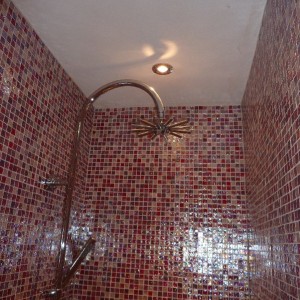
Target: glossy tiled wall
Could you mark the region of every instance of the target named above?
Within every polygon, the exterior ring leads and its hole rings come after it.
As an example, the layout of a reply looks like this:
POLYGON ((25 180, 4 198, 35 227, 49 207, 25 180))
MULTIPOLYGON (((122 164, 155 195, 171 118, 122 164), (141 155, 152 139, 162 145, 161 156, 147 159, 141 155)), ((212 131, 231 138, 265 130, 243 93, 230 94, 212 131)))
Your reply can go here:
POLYGON ((242 127, 240 107, 196 107, 190 108, 178 107, 167 109, 167 116, 171 115, 178 120, 188 117, 194 126, 192 135, 181 141, 167 144, 162 140, 149 141, 135 136, 130 129, 138 117, 153 118, 153 109, 116 109, 98 110, 94 116, 87 181, 86 199, 90 213, 91 228, 97 242, 92 258, 81 271, 75 282, 73 298, 78 299, 145 299, 149 300, 192 299, 248 299, 247 258, 247 241, 248 219, 244 187, 244 164, 242 138, 242 127))
POLYGON ((251 286, 254 293, 253 299, 266 300, 293 300, 300 299, 300 171, 300 36, 300 1, 271 0, 267 4, 255 56, 243 103, 243 115, 245 130, 245 147, 247 171, 247 188, 253 229, 252 254, 253 262, 251 286))
MULTIPOLYGON (((70 152, 74 135, 75 119, 84 97, 77 87, 63 70, 30 26, 10 1, 0 1, 0 128, 1 132, 0 143, 0 153, 1 157, 0 170, 0 299, 40 299, 40 292, 52 285, 55 274, 55 265, 62 219, 62 207, 64 192, 63 188, 59 188, 55 191, 46 191, 39 183, 40 179, 48 176, 51 172, 66 177, 70 152)), ((78 214, 83 193, 78 186, 74 202, 78 214)), ((76 225, 73 221, 72 231, 76 234, 76 225)), ((83 143, 83 150, 87 152, 87 144, 83 143)), ((81 173, 79 184, 84 184, 81 173)), ((80 171, 85 167, 82 159, 80 171)))
MULTIPOLYGON (((152 119, 152 109, 115 109, 98 111, 93 119, 92 141, 89 148, 89 128, 92 124, 92 115, 88 116, 72 213, 70 235, 75 242, 68 241, 70 246, 80 246, 91 233, 98 239, 95 250, 65 294, 64 299, 145 299, 149 300, 192 299, 248 299, 247 236, 249 221, 245 197, 241 113, 239 107, 178 107, 168 109, 166 113, 180 119, 190 117, 194 127, 193 135, 184 140, 167 144, 163 142, 137 138, 130 131, 133 122, 140 116, 152 119), (88 177, 85 172, 89 150, 90 154, 88 177), (84 185, 87 177, 86 200, 83 201, 84 185)), ((9 1, 0 1, 0 179, 0 299, 40 299, 40 292, 52 286, 55 273, 55 264, 58 248, 64 190, 47 191, 37 182, 52 173, 66 176, 75 127, 75 120, 84 97, 26 21, 9 1)), ((300 154, 300 96, 299 92, 300 64, 300 1, 268 0, 255 57, 243 102, 243 112, 247 174, 247 187, 252 229, 250 233, 251 250, 250 254, 252 299, 267 300, 300 299, 300 244, 299 240, 300 198, 299 164, 300 154)), ((72 259, 69 251, 68 262, 72 259)))

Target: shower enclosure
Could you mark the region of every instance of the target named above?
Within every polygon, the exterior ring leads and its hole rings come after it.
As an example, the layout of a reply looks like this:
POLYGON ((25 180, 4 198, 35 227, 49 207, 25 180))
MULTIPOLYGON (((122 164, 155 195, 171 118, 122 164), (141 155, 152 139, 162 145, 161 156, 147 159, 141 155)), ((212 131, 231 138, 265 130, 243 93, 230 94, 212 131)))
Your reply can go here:
MULTIPOLYGON (((268 300, 299 299, 299 140, 299 3, 295 1, 267 1, 260 34, 242 105, 217 107, 167 107, 164 112, 165 118, 161 124, 156 108, 96 109, 93 115, 88 111, 81 141, 81 151, 77 166, 79 170, 72 201, 75 212, 71 217, 78 229, 89 221, 89 230, 81 240, 72 261, 68 260, 65 271, 71 276, 91 247, 91 255, 64 291, 63 298, 92 299, 145 299, 150 300, 191 299, 264 299, 268 300), (186 119, 193 125, 193 131, 185 138, 165 142, 164 135, 170 132, 177 134, 170 125, 183 121, 176 130, 190 132, 186 119), (92 232, 95 242, 88 240, 92 232)), ((74 141, 79 112, 86 103, 86 98, 10 0, 3 0, 0 6, 0 128, 1 132, 0 155, 0 299, 44 299, 46 289, 54 299, 59 294, 56 290, 66 285, 69 277, 58 272, 64 263, 64 249, 61 253, 56 269, 57 255, 67 229, 61 233, 63 205, 70 180, 69 163, 74 141)))

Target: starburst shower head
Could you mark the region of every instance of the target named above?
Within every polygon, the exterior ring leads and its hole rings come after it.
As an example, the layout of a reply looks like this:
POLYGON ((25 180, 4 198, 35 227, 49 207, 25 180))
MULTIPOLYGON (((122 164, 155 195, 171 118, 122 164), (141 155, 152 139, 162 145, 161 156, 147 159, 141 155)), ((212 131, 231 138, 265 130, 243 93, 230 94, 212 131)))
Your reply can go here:
POLYGON ((145 119, 139 119, 139 121, 132 130, 134 132, 140 137, 144 136, 148 136, 152 139, 158 136, 162 136, 168 141, 168 136, 172 136, 178 138, 182 138, 184 134, 191 134, 192 128, 188 120, 184 120, 175 122, 171 119, 164 121, 164 105, 162 101, 159 96, 153 88, 140 81, 129 79, 124 79, 122 80, 117 80, 109 83, 102 86, 89 96, 89 99, 85 106, 83 107, 80 119, 84 119, 86 113, 91 105, 102 95, 116 88, 127 86, 135 87, 141 89, 147 93, 153 100, 155 104, 157 114, 157 118, 153 121, 143 120, 145 119))
POLYGON ((149 121, 144 119, 139 119, 132 130, 134 132, 140 137, 147 136, 151 139, 153 139, 158 136, 163 136, 167 140, 168 136, 173 136, 177 138, 182 138, 186 134, 191 134, 192 128, 188 120, 184 120, 176 122, 171 118, 170 120, 164 121, 160 119, 157 119, 153 121, 149 121))

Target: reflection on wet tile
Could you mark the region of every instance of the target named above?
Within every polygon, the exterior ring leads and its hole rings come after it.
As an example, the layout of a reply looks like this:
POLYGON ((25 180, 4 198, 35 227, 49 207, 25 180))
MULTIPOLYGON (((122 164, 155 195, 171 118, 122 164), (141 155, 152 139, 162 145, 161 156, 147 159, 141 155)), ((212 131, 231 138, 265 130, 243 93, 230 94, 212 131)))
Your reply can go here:
POLYGON ((300 82, 300 53, 299 49, 300 39, 300 30, 299 26, 300 12, 299 1, 287 1, 278 0, 267 2, 263 23, 252 68, 243 102, 243 113, 245 140, 245 150, 247 166, 247 190, 253 229, 250 236, 251 287, 254 294, 253 299, 262 300, 300 299, 300 289, 299 258, 300 242, 299 238, 300 226, 300 215, 299 211, 300 203, 300 182, 299 178, 300 144, 299 126, 300 122, 300 100, 299 96, 300 82))
POLYGON ((162 140, 151 141, 138 138, 130 132, 131 125, 140 115, 150 120, 154 113, 153 109, 124 109, 98 110, 94 116, 87 186, 87 198, 95 223, 92 230, 96 236, 97 244, 92 257, 75 281, 74 297, 89 295, 90 299, 228 299, 248 299, 247 237, 248 219, 244 188, 244 166, 242 140, 241 115, 240 107, 182 107, 168 109, 166 113, 177 119, 189 118, 193 126, 193 133, 184 139, 167 144, 162 140))
MULTIPOLYGON (((0 299, 38 299, 42 290, 52 287, 55 275, 55 268, 61 229, 62 214, 63 190, 58 188, 55 192, 45 191, 38 182, 41 177, 45 178, 51 171, 61 175, 66 175, 68 166, 70 150, 72 146, 75 121, 82 102, 86 99, 78 88, 63 70, 28 23, 10 1, 0 1, 0 128, 1 132, 0 143, 0 299)), ((84 188, 78 188, 74 202, 76 208, 78 202, 82 202, 84 188)), ((82 169, 86 165, 86 161, 82 160, 82 169)), ((84 184, 79 181, 79 186, 84 184)))

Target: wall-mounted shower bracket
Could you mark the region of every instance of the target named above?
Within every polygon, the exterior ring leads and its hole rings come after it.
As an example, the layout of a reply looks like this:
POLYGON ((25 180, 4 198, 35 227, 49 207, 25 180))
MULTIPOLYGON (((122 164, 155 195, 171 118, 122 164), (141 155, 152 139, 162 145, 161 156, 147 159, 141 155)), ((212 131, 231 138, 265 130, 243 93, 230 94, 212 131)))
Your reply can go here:
POLYGON ((62 290, 60 289, 51 289, 53 290, 49 290, 42 292, 42 296, 43 296, 47 299, 57 299, 61 296, 62 290))
POLYGON ((56 189, 56 187, 61 186, 67 186, 68 184, 68 183, 67 179, 60 177, 62 176, 56 175, 52 175, 47 178, 44 178, 39 181, 40 184, 44 185, 46 190, 48 190, 52 191, 56 189))

